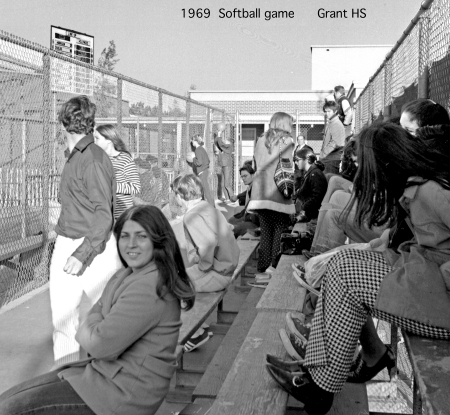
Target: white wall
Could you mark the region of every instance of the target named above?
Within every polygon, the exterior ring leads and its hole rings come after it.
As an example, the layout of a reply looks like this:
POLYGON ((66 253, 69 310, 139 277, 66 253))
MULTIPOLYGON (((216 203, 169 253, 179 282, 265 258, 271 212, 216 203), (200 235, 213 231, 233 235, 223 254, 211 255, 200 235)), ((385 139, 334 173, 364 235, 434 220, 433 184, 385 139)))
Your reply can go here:
POLYGON ((332 89, 337 85, 342 85, 347 90, 353 82, 356 85, 364 87, 383 61, 387 53, 392 49, 392 45, 368 45, 366 46, 311 46, 312 60, 312 80, 311 89, 316 90, 332 89))

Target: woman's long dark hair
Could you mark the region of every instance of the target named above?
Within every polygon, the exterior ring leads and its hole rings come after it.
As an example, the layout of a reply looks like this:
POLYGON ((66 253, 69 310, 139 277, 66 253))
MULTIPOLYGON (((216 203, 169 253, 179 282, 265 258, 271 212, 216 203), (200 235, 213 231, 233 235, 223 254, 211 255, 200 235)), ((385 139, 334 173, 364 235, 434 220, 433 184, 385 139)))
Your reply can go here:
POLYGON ((143 227, 151 240, 153 244, 153 260, 159 272, 159 280, 157 284, 157 294, 161 299, 168 292, 172 293, 177 299, 184 302, 184 309, 188 310, 193 307, 195 299, 195 290, 186 272, 179 246, 171 226, 161 210, 154 206, 147 205, 143 206, 137 206, 127 209, 118 219, 114 227, 114 232, 117 242, 117 247, 121 261, 126 268, 128 266, 120 254, 119 245, 119 239, 124 225, 128 220, 132 220, 143 227))
POLYGON ((341 169, 340 173, 342 177, 350 181, 353 181, 357 170, 357 166, 351 157, 356 155, 356 141, 353 139, 348 141, 344 148, 343 153, 341 160, 341 169))
POLYGON ((450 190, 450 126, 443 126, 423 127, 418 129, 415 138, 401 127, 388 122, 374 124, 362 130, 357 139, 357 155, 359 166, 354 182, 354 186, 352 198, 344 212, 345 219, 357 201, 355 220, 359 227, 365 222, 369 227, 387 224, 391 226, 396 222, 398 211, 398 201, 402 195, 405 187, 417 184, 421 184, 425 181, 432 180, 438 183, 443 187, 450 190), (415 176, 424 180, 407 180, 415 176))

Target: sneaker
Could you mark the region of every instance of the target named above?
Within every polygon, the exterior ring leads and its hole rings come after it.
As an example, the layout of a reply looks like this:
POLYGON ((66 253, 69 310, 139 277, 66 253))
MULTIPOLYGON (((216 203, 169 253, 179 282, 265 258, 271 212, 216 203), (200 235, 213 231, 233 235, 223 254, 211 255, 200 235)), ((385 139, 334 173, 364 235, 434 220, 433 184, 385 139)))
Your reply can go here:
POLYGON ((307 342, 304 342, 291 333, 288 335, 285 329, 279 329, 279 335, 284 346, 288 354, 295 360, 304 360, 306 351, 307 342))
POLYGON ((210 339, 210 335, 211 334, 206 331, 205 330, 202 334, 194 338, 191 338, 187 341, 183 347, 185 353, 186 352, 187 353, 191 352, 199 347, 205 343, 210 339))
POLYGON ((314 288, 306 281, 304 273, 299 273, 298 271, 294 271, 293 274, 294 277, 301 286, 305 288, 312 293, 318 296, 320 295, 320 291, 314 288))
POLYGON ((248 282, 247 285, 253 287, 265 289, 266 287, 267 289, 268 283, 256 283, 248 282))
POLYGON ((268 283, 270 280, 272 276, 270 273, 264 272, 265 273, 261 273, 255 274, 255 282, 260 283, 260 282, 264 282, 268 283))
POLYGON ((289 332, 294 335, 298 337, 302 342, 307 342, 310 334, 311 326, 305 324, 298 318, 293 316, 291 312, 286 313, 286 321, 289 332))

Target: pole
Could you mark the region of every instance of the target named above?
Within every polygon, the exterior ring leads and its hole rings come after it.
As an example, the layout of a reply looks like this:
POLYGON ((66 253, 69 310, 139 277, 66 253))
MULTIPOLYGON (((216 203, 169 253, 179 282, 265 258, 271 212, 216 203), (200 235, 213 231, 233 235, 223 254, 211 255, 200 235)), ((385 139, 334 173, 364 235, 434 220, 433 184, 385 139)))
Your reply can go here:
POLYGON ((42 191, 43 197, 43 213, 42 217, 43 223, 43 228, 44 242, 46 242, 48 238, 49 226, 49 211, 50 189, 49 183, 51 168, 51 159, 49 156, 51 153, 50 141, 51 133, 51 114, 52 102, 50 56, 44 53, 43 58, 43 139, 43 159, 44 163, 43 176, 43 187, 42 191))
POLYGON ((138 158, 140 154, 140 149, 139 145, 140 139, 140 120, 138 116, 137 121, 137 129, 136 146, 136 158, 138 158))
POLYGON ((239 136, 240 138, 239 130, 240 126, 239 121, 239 112, 240 111, 236 110, 235 119, 235 167, 234 171, 235 185, 235 194, 239 193, 238 188, 239 190, 239 151, 240 147, 239 136))
MULTIPOLYGON (((162 119, 163 109, 163 98, 162 93, 163 92, 159 91, 158 96, 158 167, 161 168, 162 166, 162 162, 161 157, 163 141, 163 123, 162 119)), ((161 178, 162 180, 162 175, 161 178)))

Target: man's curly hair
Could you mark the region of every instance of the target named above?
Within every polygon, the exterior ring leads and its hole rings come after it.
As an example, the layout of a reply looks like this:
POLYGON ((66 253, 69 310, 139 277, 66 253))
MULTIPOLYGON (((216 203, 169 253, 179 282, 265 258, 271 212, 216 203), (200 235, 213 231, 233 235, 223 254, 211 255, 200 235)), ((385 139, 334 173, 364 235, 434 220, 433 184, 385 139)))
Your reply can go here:
POLYGON ((87 96, 80 96, 74 97, 62 105, 58 115, 58 121, 63 125, 67 132, 77 134, 88 134, 93 132, 95 125, 95 121, 96 105, 90 101, 87 96))

